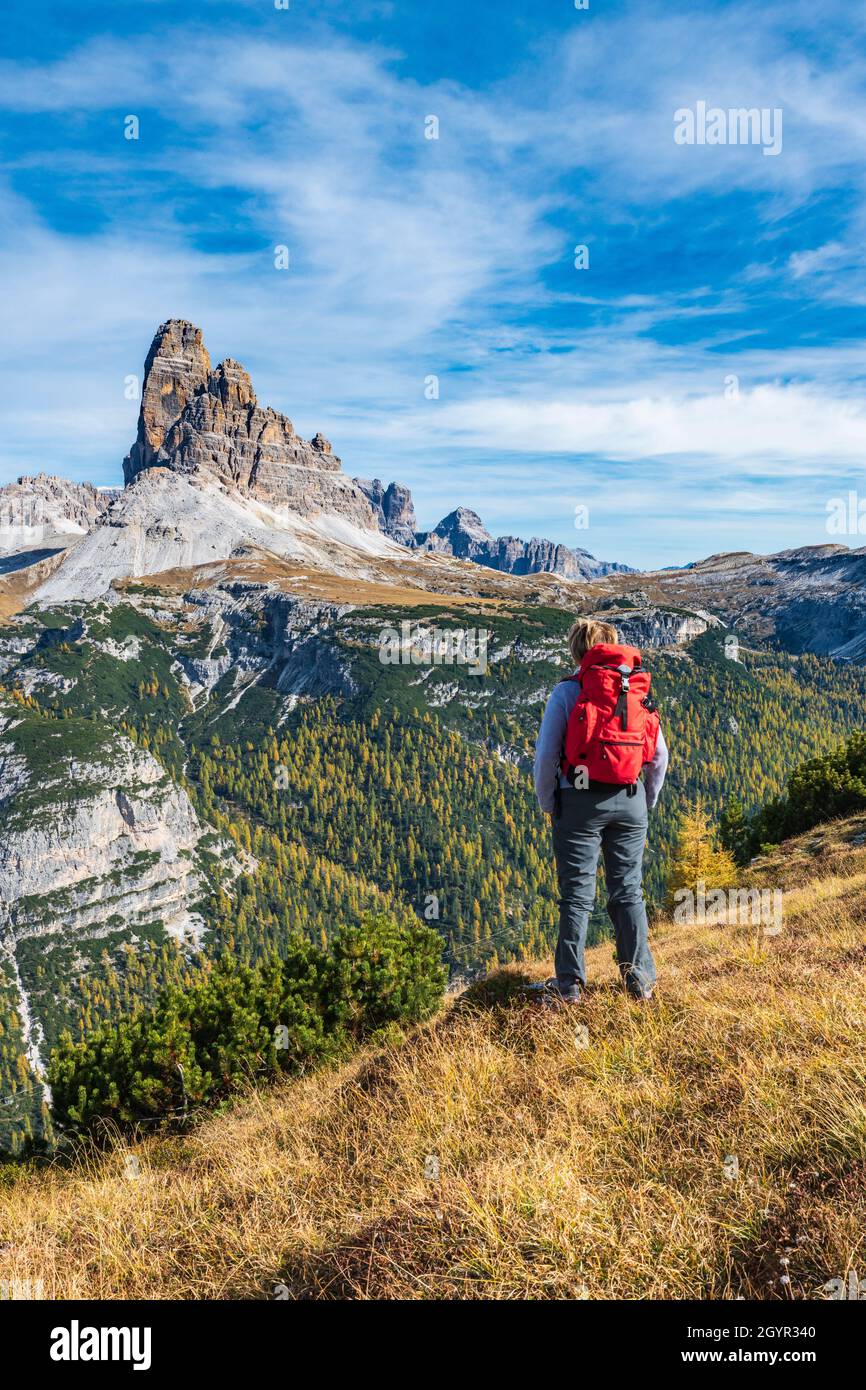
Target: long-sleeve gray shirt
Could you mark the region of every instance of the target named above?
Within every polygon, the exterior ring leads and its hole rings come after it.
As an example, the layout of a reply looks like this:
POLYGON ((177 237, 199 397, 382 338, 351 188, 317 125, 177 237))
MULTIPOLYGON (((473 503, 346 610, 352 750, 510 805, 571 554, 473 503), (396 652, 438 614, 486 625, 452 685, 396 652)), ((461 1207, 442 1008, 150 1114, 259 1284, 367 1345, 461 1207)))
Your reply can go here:
MULTIPOLYGON (((559 769, 567 725, 571 711, 580 694, 580 682, 576 680, 558 682, 547 701, 536 745, 534 764, 534 781, 537 800, 542 811, 551 812, 554 808, 554 795, 558 778, 560 787, 567 789, 570 785, 559 769)), ((651 810, 656 804, 666 775, 668 763, 668 751, 661 729, 654 758, 646 766, 644 778, 647 804, 651 810)))

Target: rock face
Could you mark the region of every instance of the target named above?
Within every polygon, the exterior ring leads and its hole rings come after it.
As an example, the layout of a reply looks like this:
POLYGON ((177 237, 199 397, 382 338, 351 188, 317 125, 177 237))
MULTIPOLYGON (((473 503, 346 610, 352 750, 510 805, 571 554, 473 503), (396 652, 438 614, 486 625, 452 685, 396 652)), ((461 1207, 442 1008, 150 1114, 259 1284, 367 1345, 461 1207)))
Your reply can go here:
POLYGON ((64 548, 89 531, 98 523, 117 493, 114 489, 98 489, 88 483, 71 482, 56 476, 40 473, 34 476, 24 476, 0 488, 0 555, 5 556, 64 548))
POLYGON ((205 883, 196 853, 205 833, 185 792, 174 784, 154 757, 125 739, 93 726, 92 749, 86 757, 63 754, 63 727, 46 730, 4 702, 0 712, 0 938, 18 943, 32 936, 61 935, 68 944, 69 934, 102 935, 111 924, 126 933, 157 921, 167 933, 180 937, 197 930, 199 920, 193 909, 205 883))
POLYGON ((27 1054, 36 1073, 40 1073, 60 1029, 72 1022, 66 1011, 68 985, 91 970, 102 971, 106 955, 113 964, 121 963, 125 950, 146 938, 156 943, 170 935, 191 949, 198 945, 204 924, 197 907, 212 886, 211 873, 216 861, 240 871, 231 847, 199 821, 190 799, 149 752, 137 747, 107 723, 83 719, 48 721, 5 697, 0 697, 0 965, 5 982, 16 990, 15 1011, 23 1025, 27 1054))
POLYGON ((145 360, 144 379, 136 440, 123 464, 124 480, 128 485, 142 469, 153 465, 162 446, 166 434, 195 394, 206 388, 211 372, 211 362, 199 329, 183 320, 170 320, 158 329, 145 360))
POLYGON ((177 664, 191 699, 197 706, 208 699, 219 682, 223 682, 220 696, 228 708, 236 708, 245 693, 264 680, 289 701, 315 699, 327 695, 352 696, 358 688, 351 675, 346 655, 332 637, 347 609, 335 604, 309 602, 270 590, 267 586, 239 582, 186 595, 186 602, 195 608, 196 621, 212 633, 205 655, 189 653, 186 641, 177 646, 177 664))
POLYGON ((547 540, 535 538, 527 542, 515 537, 507 536, 495 538, 487 531, 477 513, 464 507, 458 507, 429 532, 416 534, 416 545, 424 550, 451 555, 512 574, 556 573, 567 579, 597 578, 612 572, 630 572, 629 567, 615 563, 599 561, 583 549, 574 549, 547 540))
POLYGON ((744 551, 711 556, 680 571, 665 571, 643 577, 665 602, 695 609, 709 609, 718 614, 746 640, 772 644, 794 653, 811 652, 840 661, 866 661, 866 549, 829 544, 798 548, 762 557, 744 551))
POLYGON ((458 558, 472 560, 479 563, 487 563, 496 544, 493 537, 486 529, 477 513, 467 508, 459 507, 444 517, 432 531, 418 533, 417 542, 422 549, 452 555, 458 558))
POLYGON ((416 544, 417 521, 410 489, 393 481, 386 487, 378 478, 370 480, 355 477, 354 481, 368 499, 374 511, 380 530, 390 538, 407 547, 414 548, 416 544))
POLYGON ((621 642, 644 649, 678 646, 687 643, 712 627, 720 626, 718 618, 706 612, 687 613, 650 604, 642 594, 637 602, 608 605, 589 616, 614 624, 621 642))
POLYGON ((210 477, 238 492, 278 509, 286 508, 303 517, 325 511, 342 517, 360 528, 375 529, 376 521, 366 496, 341 472, 341 463, 321 433, 308 442, 297 435, 289 417, 259 405, 249 376, 240 363, 228 358, 212 369, 200 330, 185 321, 173 320, 159 327, 147 357, 137 438, 124 463, 124 478, 129 486, 148 468, 164 467, 185 476, 210 477))

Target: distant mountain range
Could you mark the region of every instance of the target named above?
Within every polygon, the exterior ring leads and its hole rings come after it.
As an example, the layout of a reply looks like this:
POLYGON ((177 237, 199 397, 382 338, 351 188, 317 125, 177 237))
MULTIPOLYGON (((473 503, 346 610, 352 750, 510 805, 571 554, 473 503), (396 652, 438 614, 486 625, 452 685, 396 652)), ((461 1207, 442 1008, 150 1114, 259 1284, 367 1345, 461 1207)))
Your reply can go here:
POLYGON ((119 494, 119 489, 98 489, 88 483, 71 482, 55 476, 40 473, 30 477, 22 477, 0 488, 0 573, 66 548, 93 528, 119 494))
POLYGON ((457 507, 429 531, 419 531, 411 491, 395 481, 386 486, 378 479, 354 478, 355 482, 369 499, 380 528, 385 535, 407 548, 451 556, 483 565, 501 572, 522 575, 553 572, 569 579, 590 579, 613 573, 632 573, 631 568, 623 564, 600 561, 584 550, 537 538, 527 541, 511 536, 493 537, 475 511, 464 507, 457 507))
POLYGON ((457 507, 429 531, 418 530, 410 489, 393 481, 387 487, 378 479, 354 478, 355 482, 369 499, 382 532, 407 548, 448 555, 481 564, 501 572, 516 574, 556 573, 570 579, 590 579, 613 573, 634 573, 630 567, 620 563, 599 561, 587 551, 538 538, 527 541, 511 536, 494 538, 486 529, 477 513, 465 507, 457 507))

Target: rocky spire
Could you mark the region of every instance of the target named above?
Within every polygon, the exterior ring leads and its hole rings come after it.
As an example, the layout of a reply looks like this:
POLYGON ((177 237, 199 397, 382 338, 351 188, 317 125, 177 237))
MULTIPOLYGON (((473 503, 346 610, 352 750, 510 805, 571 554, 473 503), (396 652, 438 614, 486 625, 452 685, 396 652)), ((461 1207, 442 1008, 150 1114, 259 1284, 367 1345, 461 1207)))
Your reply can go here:
POLYGON ((381 530, 392 539, 410 548, 414 547, 417 522, 410 489, 393 481, 386 488, 380 479, 354 478, 354 482, 369 500, 381 530))
POLYGON ((287 508, 302 515, 328 512, 343 516, 364 529, 377 529, 367 497, 346 478, 328 440, 320 432, 309 442, 297 435, 291 420, 284 414, 259 404, 249 375, 240 363, 228 357, 213 368, 199 329, 184 320, 171 320, 159 327, 147 356, 137 438, 123 464, 127 486, 148 468, 162 467, 204 483, 213 482, 276 508, 287 508))
POLYGON ((210 376, 208 383, 208 391, 210 395, 218 396, 224 408, 230 409, 239 407, 254 406, 258 403, 249 375, 241 364, 227 357, 223 362, 219 363, 210 376))
POLYGON ((210 358, 203 343, 201 331, 187 321, 174 319, 162 324, 157 331, 146 358, 137 438, 123 464, 124 479, 127 484, 144 468, 151 466, 163 443, 166 433, 181 414, 188 401, 207 385, 211 370, 210 358))

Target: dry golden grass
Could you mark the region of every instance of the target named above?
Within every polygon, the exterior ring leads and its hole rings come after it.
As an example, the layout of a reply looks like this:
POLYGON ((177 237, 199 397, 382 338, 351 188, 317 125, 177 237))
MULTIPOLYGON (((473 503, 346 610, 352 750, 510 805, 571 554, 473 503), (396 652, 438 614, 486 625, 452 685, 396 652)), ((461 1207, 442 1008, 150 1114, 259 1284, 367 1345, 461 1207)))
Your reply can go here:
MULTIPOLYGON (((610 945, 591 952, 592 987, 580 1011, 546 1011, 522 993, 521 980, 545 974, 542 964, 509 968, 452 1001, 434 1021, 337 1069, 252 1094, 182 1137, 152 1137, 69 1167, 26 1174, 0 1196, 0 1275, 42 1281, 47 1298, 653 1298, 814 1297, 824 1282, 866 1262, 866 989, 864 851, 839 826, 826 834, 836 884, 833 895, 791 893, 783 934, 760 942, 752 927, 661 927, 654 940, 661 986, 654 1006, 634 1006, 618 990, 610 945), (722 1160, 736 1155, 740 1176, 726 1178, 722 1160), (589 1047, 577 1046, 577 1024, 588 1027, 589 1047), (836 863, 846 842, 848 874, 836 863)), ((786 855, 796 883, 801 871, 799 840, 786 855)))
POLYGON ((152 575, 119 580, 113 586, 120 592, 133 595, 138 591, 152 589, 175 597, 193 589, 205 589, 226 581, 263 582, 304 598, 326 602, 362 604, 366 606, 465 606, 496 609, 505 604, 541 603, 581 605, 588 596, 604 593, 604 580, 590 584, 547 573, 519 576, 442 555, 407 552, 405 557, 364 556, 364 573, 346 567, 346 548, 321 542, 320 547, 331 559, 331 568, 321 568, 250 545, 239 549, 226 559, 192 567, 175 568, 152 575))

